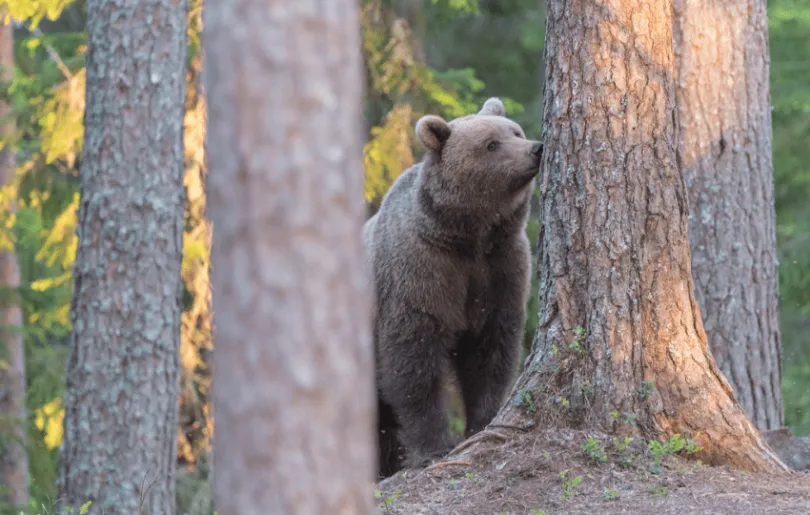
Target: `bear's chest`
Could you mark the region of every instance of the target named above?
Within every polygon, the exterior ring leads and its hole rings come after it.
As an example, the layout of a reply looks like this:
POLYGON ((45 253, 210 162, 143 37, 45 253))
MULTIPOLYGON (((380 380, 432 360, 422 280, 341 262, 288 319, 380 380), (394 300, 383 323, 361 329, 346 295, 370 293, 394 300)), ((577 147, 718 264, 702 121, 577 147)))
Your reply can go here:
POLYGON ((489 266, 485 263, 479 262, 474 264, 468 269, 467 282, 467 292, 465 306, 465 311, 467 322, 467 331, 475 334, 479 334, 487 320, 490 309, 489 302, 491 298, 490 292, 491 284, 491 272, 489 266))

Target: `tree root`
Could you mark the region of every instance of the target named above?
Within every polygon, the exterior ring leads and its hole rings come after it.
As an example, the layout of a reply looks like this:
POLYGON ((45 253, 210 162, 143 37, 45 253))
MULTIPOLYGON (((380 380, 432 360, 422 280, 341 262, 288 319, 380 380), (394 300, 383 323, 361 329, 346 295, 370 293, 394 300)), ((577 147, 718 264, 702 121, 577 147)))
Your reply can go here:
POLYGON ((508 440, 508 436, 496 431, 488 430, 484 430, 474 435, 468 439, 462 442, 453 449, 447 456, 453 456, 474 445, 485 440, 492 439, 496 439, 504 442, 508 440))
POLYGON ((523 433, 527 433, 531 431, 534 427, 521 426, 517 425, 507 424, 492 424, 488 426, 491 429, 508 429, 517 431, 523 433))
POLYGON ((422 471, 419 475, 423 474, 430 471, 434 471, 445 467, 458 466, 471 466, 472 462, 464 460, 454 460, 450 461, 443 461, 437 462, 429 466, 422 471))

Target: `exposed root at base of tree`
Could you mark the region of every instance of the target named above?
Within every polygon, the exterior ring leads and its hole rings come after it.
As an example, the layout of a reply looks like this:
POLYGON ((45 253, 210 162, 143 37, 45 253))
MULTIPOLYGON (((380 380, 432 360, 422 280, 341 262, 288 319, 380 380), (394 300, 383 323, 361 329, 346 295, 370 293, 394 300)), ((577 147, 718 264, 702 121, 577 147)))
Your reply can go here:
POLYGON ((493 439, 503 442, 508 441, 508 436, 498 432, 490 430, 484 430, 474 435, 468 439, 462 442, 453 449, 448 455, 449 456, 457 455, 465 450, 474 446, 478 443, 486 440, 493 439))
POLYGON ((423 473, 436 470, 440 468, 450 467, 455 466, 463 466, 468 467, 473 465, 473 463, 469 461, 459 460, 454 461, 440 461, 432 464, 423 470, 422 474, 423 473))
MULTIPOLYGON (((687 450, 667 442, 651 445, 640 438, 611 437, 601 433, 563 429, 526 432, 517 427, 483 431, 457 447, 445 459, 420 470, 402 471, 379 483, 379 513, 398 515, 530 515, 616 513, 662 515, 691 513, 754 514, 791 514, 810 513, 810 476, 802 474, 750 474, 723 467, 707 467, 694 459, 682 460, 678 454, 686 454, 687 450)), ((701 458, 698 450, 692 458, 701 458)))

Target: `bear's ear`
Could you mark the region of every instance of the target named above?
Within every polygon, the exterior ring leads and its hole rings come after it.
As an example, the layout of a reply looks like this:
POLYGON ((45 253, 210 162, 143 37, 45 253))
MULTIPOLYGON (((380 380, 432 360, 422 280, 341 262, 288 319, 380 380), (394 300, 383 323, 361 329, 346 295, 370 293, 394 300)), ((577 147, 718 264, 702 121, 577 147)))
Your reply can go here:
POLYGON ((490 97, 484 104, 478 115, 488 115, 505 117, 505 109, 504 105, 500 99, 496 97, 490 97))
POLYGON ((440 152, 449 137, 451 133, 450 127, 442 118, 432 115, 426 115, 419 119, 415 128, 416 134, 421 144, 428 150, 436 153, 440 152))

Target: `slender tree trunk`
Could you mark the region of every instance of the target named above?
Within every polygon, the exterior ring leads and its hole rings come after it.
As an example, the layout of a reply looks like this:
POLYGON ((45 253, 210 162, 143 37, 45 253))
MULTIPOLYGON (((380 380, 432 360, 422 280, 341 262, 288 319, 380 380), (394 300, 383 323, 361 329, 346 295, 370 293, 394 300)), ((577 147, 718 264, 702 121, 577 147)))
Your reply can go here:
POLYGON ((494 424, 561 423, 577 427, 593 427, 620 432, 639 432, 646 438, 665 439, 678 432, 685 437, 696 437, 704 449, 698 456, 709 463, 763 471, 787 470, 742 411, 709 351, 692 285, 688 233, 688 207, 685 185, 676 162, 671 0, 610 0, 599 4, 585 0, 550 0, 548 9, 544 122, 545 143, 538 260, 540 305, 539 328, 532 352, 507 404, 494 424))
POLYGON ((410 30, 410 51, 415 61, 422 63, 426 61, 425 45, 426 29, 426 21, 423 9, 423 0, 396 0, 394 5, 396 14, 406 21, 410 30))
POLYGON ((765 0, 674 0, 674 37, 677 75, 676 88, 679 125, 678 157, 688 188, 691 214, 689 225, 695 293, 713 355, 748 415, 760 430, 780 428, 783 421, 781 386, 781 348, 778 311, 778 283, 773 182, 771 113, 769 74, 767 15, 765 0))
MULTIPOLYGON (((8 365, 0 371, 0 414, 8 424, 2 424, 7 430, 4 436, 5 444, 0 457, 0 482, 6 493, 4 501, 17 507, 28 503, 28 463, 26 451, 25 366, 22 327, 22 312, 19 305, 4 298, 0 298, 0 341, 2 345, 2 358, 8 365)), ((0 287, 9 294, 20 286, 21 278, 15 248, 0 248, 0 287)), ((13 79, 14 56, 13 49, 13 29, 10 22, 0 25, 0 81, 7 83, 13 79)), ((5 144, 0 152, 0 188, 14 182, 16 171, 15 154, 9 144, 5 144)), ((6 118, 12 115, 11 105, 0 100, 0 119, 5 119, 0 125, 0 141, 10 137, 15 131, 14 118, 6 118)), ((16 202, 11 201, 6 212, 13 212, 16 208, 16 202)), ((6 7, 1 7, 0 16, 5 17, 6 7)))
POLYGON ((65 405, 65 437, 61 455, 59 492, 63 507, 77 508, 84 502, 93 500, 93 509, 108 515, 141 513, 153 515, 173 514, 178 416, 181 270, 184 205, 183 174, 184 170, 183 131, 186 57, 186 0, 88 0, 87 5, 87 29, 85 134, 80 187, 81 200, 78 215, 78 240, 71 311, 72 330, 65 405))
POLYGON ((368 289, 361 243, 361 228, 364 220, 361 157, 361 64, 358 9, 356 0, 206 0, 204 33, 206 91, 209 108, 208 141, 208 208, 213 224, 212 250, 215 326, 214 376, 215 458, 214 494, 216 510, 222 515, 281 514, 363 514, 373 512, 371 489, 375 470, 374 421, 376 401, 374 384, 368 289))

